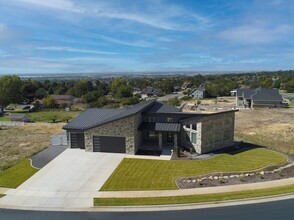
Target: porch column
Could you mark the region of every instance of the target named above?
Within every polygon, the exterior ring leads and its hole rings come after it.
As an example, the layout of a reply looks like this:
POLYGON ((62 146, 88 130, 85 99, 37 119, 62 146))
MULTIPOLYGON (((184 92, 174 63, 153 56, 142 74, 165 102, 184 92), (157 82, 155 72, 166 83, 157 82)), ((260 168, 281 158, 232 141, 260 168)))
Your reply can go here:
POLYGON ((160 131, 158 135, 159 143, 159 150, 162 150, 162 134, 160 131))
POLYGON ((176 133, 174 133, 174 145, 175 147, 178 146, 178 134, 176 133))

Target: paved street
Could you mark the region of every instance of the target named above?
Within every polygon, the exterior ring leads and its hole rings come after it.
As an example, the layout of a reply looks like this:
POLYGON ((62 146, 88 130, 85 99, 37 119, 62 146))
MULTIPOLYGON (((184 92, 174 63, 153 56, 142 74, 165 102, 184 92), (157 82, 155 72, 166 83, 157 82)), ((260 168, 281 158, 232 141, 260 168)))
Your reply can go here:
POLYGON ((94 196, 125 156, 124 154, 101 153, 85 152, 84 150, 74 149, 67 149, 33 176, 16 189, 12 189, 6 192, 6 196, 0 199, 0 205, 4 206, 9 205, 15 206, 64 208, 69 207, 91 207, 93 203, 93 198, 94 196))
POLYGON ((68 220, 66 219, 75 220, 106 219, 113 220, 138 220, 136 219, 145 220, 153 219, 151 220, 166 220, 164 219, 173 220, 184 219, 219 220, 258 220, 262 219, 267 220, 282 220, 286 219, 288 220, 293 219, 293 215, 294 199, 254 204, 231 206, 216 208, 193 209, 189 210, 173 211, 163 211, 141 212, 68 212, 58 212, 34 211, 8 210, 0 209, 0 219, 11 220, 29 220, 33 219, 52 220, 68 220))

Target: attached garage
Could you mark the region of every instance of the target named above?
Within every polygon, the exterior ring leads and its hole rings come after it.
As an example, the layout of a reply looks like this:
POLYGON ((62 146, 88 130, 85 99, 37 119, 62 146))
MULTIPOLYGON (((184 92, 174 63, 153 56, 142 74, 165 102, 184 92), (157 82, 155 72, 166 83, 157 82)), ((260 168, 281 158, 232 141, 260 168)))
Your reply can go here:
POLYGON ((85 149, 85 142, 84 133, 82 133, 70 132, 70 142, 71 148, 76 148, 85 149))
POLYGON ((103 152, 122 153, 126 153, 126 150, 125 137, 107 136, 93 136, 93 151, 96 152, 103 152))

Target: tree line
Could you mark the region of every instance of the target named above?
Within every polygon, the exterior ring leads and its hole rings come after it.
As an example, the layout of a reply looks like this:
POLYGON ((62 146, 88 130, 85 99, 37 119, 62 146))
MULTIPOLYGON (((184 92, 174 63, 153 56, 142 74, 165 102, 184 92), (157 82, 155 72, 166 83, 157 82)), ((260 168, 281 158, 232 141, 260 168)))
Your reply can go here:
POLYGON ((164 94, 169 94, 173 92, 175 86, 180 86, 185 82, 190 82, 193 88, 205 86, 209 97, 225 96, 230 95, 230 91, 242 85, 252 88, 275 88, 284 90, 287 92, 294 92, 294 70, 288 71, 261 72, 255 73, 229 74, 195 75, 191 76, 181 75, 170 77, 141 77, 128 79, 126 78, 117 78, 105 80, 91 80, 87 79, 77 80, 59 80, 61 81, 47 80, 42 81, 36 80, 22 80, 18 75, 9 75, 0 77, 0 104, 2 107, 14 103, 25 102, 30 103, 37 99, 49 98, 52 95, 71 95, 78 98, 90 107, 103 107, 105 106, 118 107, 122 105, 129 105, 139 103, 140 94, 133 95, 134 88, 142 89, 148 87, 160 88, 164 94))

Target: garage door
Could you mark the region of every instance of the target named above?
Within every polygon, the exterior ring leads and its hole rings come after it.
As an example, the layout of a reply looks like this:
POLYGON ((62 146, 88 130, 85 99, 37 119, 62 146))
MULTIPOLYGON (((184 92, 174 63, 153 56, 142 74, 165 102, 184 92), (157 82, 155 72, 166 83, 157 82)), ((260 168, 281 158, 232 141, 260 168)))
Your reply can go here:
POLYGON ((125 141, 125 137, 104 136, 103 136, 93 136, 93 151, 96 152, 105 152, 122 153, 126 153, 125 141))
POLYGON ((71 148, 76 148, 85 149, 84 133, 72 133, 71 131, 70 136, 71 148))

